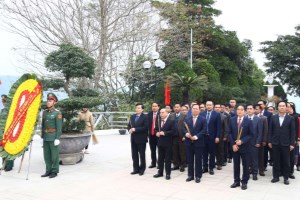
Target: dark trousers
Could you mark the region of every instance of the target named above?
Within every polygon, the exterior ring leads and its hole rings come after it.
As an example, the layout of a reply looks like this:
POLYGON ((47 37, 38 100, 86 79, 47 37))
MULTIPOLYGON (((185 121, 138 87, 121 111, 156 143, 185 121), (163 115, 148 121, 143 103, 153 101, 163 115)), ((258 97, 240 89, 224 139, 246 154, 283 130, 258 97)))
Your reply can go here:
POLYGON ((256 147, 251 145, 250 161, 250 167, 252 171, 253 174, 256 175, 258 174, 258 164, 259 152, 259 148, 256 147))
POLYGON ((157 160, 157 154, 156 156, 157 146, 158 138, 154 135, 152 136, 151 134, 149 137, 149 143, 151 154, 151 165, 152 165, 156 166, 157 160))
POLYGON ((269 158, 269 162, 272 163, 273 161, 273 156, 272 149, 269 148, 267 144, 265 147, 264 145, 264 167, 266 168, 268 164, 268 160, 269 158))
POLYGON ((172 142, 172 149, 173 157, 172 155, 173 161, 173 163, 174 167, 178 167, 182 168, 186 167, 186 152, 184 143, 183 143, 179 137, 173 137, 172 142))
POLYGON ((234 177, 234 182, 237 183, 247 184, 249 179, 249 164, 250 154, 249 152, 245 153, 240 153, 238 150, 237 152, 233 152, 233 159, 234 177), (242 165, 243 169, 242 180, 240 178, 240 163, 242 159, 242 165))
POLYGON ((163 175, 163 172, 165 166, 166 175, 170 175, 171 173, 171 163, 172 149, 172 145, 171 143, 168 145, 162 146, 158 146, 158 169, 159 167, 158 173, 162 175, 163 175))
POLYGON ((282 172, 284 177, 284 179, 286 179, 287 180, 290 173, 290 157, 289 146, 272 145, 273 159, 273 178, 279 178, 281 170, 282 172), (281 169, 281 165, 282 166, 282 170, 281 169))
POLYGON ((226 160, 227 158, 232 159, 233 158, 233 154, 232 145, 231 147, 230 142, 227 141, 227 146, 226 144, 227 150, 227 155, 226 160))
POLYGON ((133 164, 133 171, 136 172, 144 172, 146 167, 145 155, 146 147, 146 143, 138 144, 132 141, 131 144, 131 148, 133 164))
POLYGON ((229 157, 229 147, 230 145, 228 141, 226 141, 228 140, 224 141, 224 162, 227 162, 227 160, 229 157))
POLYGON ((291 151, 290 152, 290 174, 293 174, 294 172, 294 163, 295 159, 294 161, 295 153, 295 149, 291 151))
POLYGON ((203 147, 199 147, 194 145, 195 144, 190 144, 192 145, 186 145, 186 149, 188 166, 188 176, 194 178, 194 174, 196 177, 197 178, 201 178, 202 176, 202 161, 203 147), (195 169, 194 166, 194 162, 195 164, 195 169))
POLYGON ((297 167, 300 166, 300 162, 299 149, 299 145, 296 145, 295 148, 295 164, 297 167))
POLYGON ((264 163, 264 151, 265 147, 263 146, 262 146, 258 148, 258 163, 259 173, 263 173, 264 171, 265 166, 264 163))
POLYGON ((216 144, 216 158, 217 164, 218 166, 222 166, 224 162, 224 142, 221 138, 218 144, 216 144))
POLYGON ((203 168, 208 168, 209 165, 209 169, 211 169, 215 168, 215 152, 216 146, 215 148, 215 143, 214 139, 209 138, 209 136, 205 136, 204 143, 205 141, 205 144, 203 152, 203 168))
POLYGON ((54 173, 58 173, 59 171, 59 146, 55 146, 54 143, 54 141, 44 141, 43 144, 43 146, 44 160, 46 164, 46 172, 54 173))

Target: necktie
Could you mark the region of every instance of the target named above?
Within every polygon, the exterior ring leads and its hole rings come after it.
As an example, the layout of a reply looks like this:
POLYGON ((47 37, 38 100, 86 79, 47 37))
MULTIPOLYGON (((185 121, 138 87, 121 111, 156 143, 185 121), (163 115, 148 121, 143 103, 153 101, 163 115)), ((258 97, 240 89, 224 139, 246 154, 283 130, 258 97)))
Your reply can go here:
POLYGON ((196 123, 197 117, 193 117, 193 127, 194 127, 196 123))
POLYGON ((163 120, 162 119, 161 128, 163 128, 165 121, 163 120))
POLYGON ((240 127, 241 119, 242 118, 238 118, 238 127, 240 127))
POLYGON ((137 122, 137 120, 138 120, 140 116, 138 115, 136 115, 135 122, 137 122))
POLYGON ((151 131, 151 135, 154 135, 154 131, 156 120, 156 113, 153 113, 153 118, 151 131))
POLYGON ((206 117, 207 123, 209 123, 210 117, 211 112, 207 112, 207 116, 206 117))

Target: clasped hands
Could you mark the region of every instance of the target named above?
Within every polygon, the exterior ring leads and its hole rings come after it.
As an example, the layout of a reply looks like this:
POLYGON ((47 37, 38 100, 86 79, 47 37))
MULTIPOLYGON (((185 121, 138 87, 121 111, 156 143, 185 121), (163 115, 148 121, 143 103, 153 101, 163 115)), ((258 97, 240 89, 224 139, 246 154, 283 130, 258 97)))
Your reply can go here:
POLYGON ((236 152, 239 150, 239 146, 242 145, 243 142, 240 140, 236 140, 234 145, 233 146, 233 151, 236 152))
POLYGON ((190 139, 193 140, 197 140, 199 138, 197 136, 193 136, 189 133, 185 133, 187 134, 185 136, 190 139))
POLYGON ((162 131, 158 132, 156 134, 157 137, 164 136, 165 136, 165 133, 162 131))

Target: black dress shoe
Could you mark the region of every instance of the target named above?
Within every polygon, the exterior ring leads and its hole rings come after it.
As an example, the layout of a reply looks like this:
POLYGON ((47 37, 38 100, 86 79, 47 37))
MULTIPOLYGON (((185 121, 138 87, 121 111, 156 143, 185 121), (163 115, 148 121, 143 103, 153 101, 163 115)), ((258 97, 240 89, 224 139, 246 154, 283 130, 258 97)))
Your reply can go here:
POLYGON ((139 173, 139 177, 140 176, 144 175, 144 171, 140 171, 139 173))
POLYGON ((222 167, 221 166, 217 166, 217 170, 222 170, 222 167))
POLYGON ((134 171, 129 174, 133 175, 138 174, 140 172, 136 171, 134 171))
POLYGON ((295 179, 295 177, 292 173, 291 175, 290 173, 289 178, 294 179, 295 179))
POLYGON ((186 182, 190 182, 191 181, 195 179, 192 177, 188 177, 186 180, 186 182))
POLYGON ((232 159, 228 159, 228 163, 232 163, 232 159))
POLYGON ((247 184, 242 184, 241 188, 242 190, 246 190, 247 188, 247 184))
POLYGON ((52 173, 50 172, 46 172, 45 174, 41 175, 41 177, 47 177, 52 173))
POLYGON ((195 182, 198 183, 200 183, 200 178, 196 178, 195 182))
POLYGON ((57 176, 57 173, 51 173, 49 176, 49 178, 53 178, 57 176))
POLYGON ((4 171, 7 172, 12 170, 12 168, 5 168, 4 171))
POLYGON ((240 183, 234 182, 236 183, 234 183, 229 187, 234 188, 241 186, 240 185, 240 183))
POLYGON ((258 180, 257 175, 258 174, 253 174, 253 180, 256 180, 254 181, 258 180))
POLYGON ((181 169, 180 167, 180 172, 184 172, 185 170, 186 169, 182 167, 181 169))
POLYGON ((285 185, 289 185, 289 180, 285 179, 284 182, 285 185))
POLYGON ((227 164, 227 162, 225 162, 221 165, 224 166, 228 165, 227 164))
POLYGON ((176 167, 171 168, 171 170, 178 170, 179 168, 179 166, 174 166, 176 167))
POLYGON ((300 171, 300 166, 297 166, 297 171, 300 171))
POLYGON ((261 176, 265 176, 265 173, 264 172, 260 172, 259 175, 261 176))
POLYGON ((170 180, 171 179, 170 175, 166 175, 166 180, 170 180))
POLYGON ((163 174, 160 174, 158 173, 153 176, 154 178, 163 177, 163 174))
POLYGON ((279 182, 279 178, 274 178, 270 181, 273 183, 279 182))
POLYGON ((214 175, 214 170, 212 169, 210 169, 209 172, 210 175, 214 175))
POLYGON ((203 168, 202 173, 204 173, 208 172, 208 168, 203 168))
POLYGON ((151 168, 155 168, 156 166, 157 165, 152 165, 152 164, 148 167, 151 168))

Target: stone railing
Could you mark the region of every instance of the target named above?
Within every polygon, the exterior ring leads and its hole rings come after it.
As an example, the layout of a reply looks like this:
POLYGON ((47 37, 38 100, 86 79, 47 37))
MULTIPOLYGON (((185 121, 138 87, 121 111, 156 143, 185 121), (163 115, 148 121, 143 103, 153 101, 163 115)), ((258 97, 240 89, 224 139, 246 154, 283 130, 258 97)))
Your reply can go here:
POLYGON ((95 130, 112 129, 126 129, 128 124, 129 119, 132 114, 134 114, 134 112, 93 112, 95 130))

